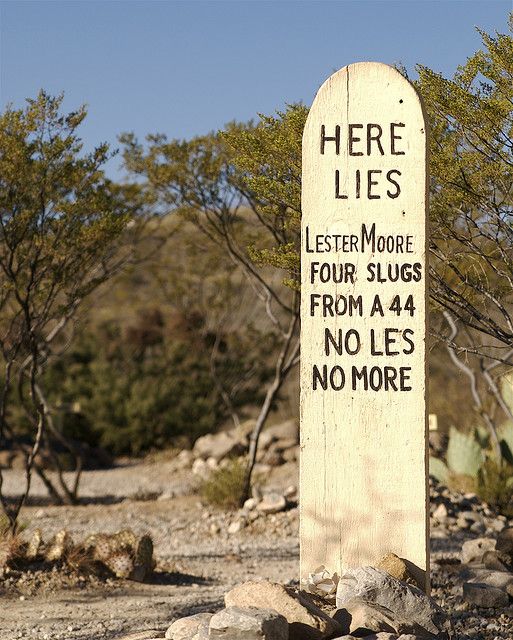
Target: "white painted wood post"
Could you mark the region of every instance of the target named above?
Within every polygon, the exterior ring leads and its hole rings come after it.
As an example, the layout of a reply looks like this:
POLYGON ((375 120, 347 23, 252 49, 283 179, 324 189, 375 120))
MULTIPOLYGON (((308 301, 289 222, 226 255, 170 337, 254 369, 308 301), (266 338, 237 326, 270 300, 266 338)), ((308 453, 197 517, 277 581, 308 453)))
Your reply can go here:
POLYGON ((427 177, 426 172, 426 128, 421 102, 413 87, 395 69, 380 63, 354 63, 333 74, 320 88, 310 111, 303 137, 302 220, 302 262, 300 532, 302 579, 322 563, 331 573, 350 566, 374 565, 385 553, 392 552, 416 565, 429 589, 428 524, 426 337, 426 238, 427 177))

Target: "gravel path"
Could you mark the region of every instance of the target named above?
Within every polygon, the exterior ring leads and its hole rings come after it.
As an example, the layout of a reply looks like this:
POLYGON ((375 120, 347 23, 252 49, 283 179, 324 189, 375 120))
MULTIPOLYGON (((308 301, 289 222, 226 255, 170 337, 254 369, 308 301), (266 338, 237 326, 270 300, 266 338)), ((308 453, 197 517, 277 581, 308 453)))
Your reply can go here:
MULTIPOLYGON (((98 582, 73 579, 67 583, 57 573, 45 577, 29 575, 26 580, 6 580, 4 585, 0 640, 8 640, 20 638, 44 640, 113 640, 129 633, 148 629, 165 630, 175 618, 201 611, 221 609, 223 593, 244 580, 261 578, 292 584, 297 578, 299 555, 297 508, 245 522, 238 513, 226 513, 201 504, 197 496, 187 494, 195 482, 188 471, 175 472, 171 463, 131 465, 108 471, 85 472, 82 494, 90 498, 108 495, 113 499, 111 504, 86 504, 75 507, 56 507, 30 506, 24 510, 22 519, 29 531, 40 527, 46 539, 65 527, 77 541, 96 531, 112 532, 127 527, 139 534, 149 532, 153 537, 158 565, 154 580, 149 584, 120 581, 98 582), (229 534, 230 524, 240 520, 241 530, 229 534), (143 495, 162 495, 159 499, 137 500, 143 495)), ((511 640, 513 636, 513 606, 503 610, 474 610, 461 600, 461 583, 456 576, 460 549, 464 540, 492 533, 486 526, 495 521, 495 515, 475 500, 434 490, 432 509, 443 503, 452 511, 474 509, 482 519, 480 532, 460 527, 451 515, 441 521, 432 520, 432 580, 433 596, 451 615, 456 627, 456 640, 511 640)), ((276 489, 297 482, 297 470, 291 464, 274 471, 269 481, 276 489)), ((8 472, 8 487, 16 488, 16 472, 8 472)))

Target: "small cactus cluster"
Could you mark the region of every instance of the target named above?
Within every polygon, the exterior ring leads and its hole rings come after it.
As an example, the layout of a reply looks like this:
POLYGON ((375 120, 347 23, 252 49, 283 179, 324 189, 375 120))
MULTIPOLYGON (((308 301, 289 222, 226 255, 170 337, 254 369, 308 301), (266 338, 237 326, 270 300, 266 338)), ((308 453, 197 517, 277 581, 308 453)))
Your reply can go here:
POLYGON ((105 565, 116 577, 142 581, 153 571, 154 567, 152 538, 147 534, 139 538, 130 530, 123 530, 113 534, 94 534, 88 537, 84 544, 84 548, 92 553, 93 559, 105 565))
POLYGON ((130 530, 123 530, 113 534, 92 534, 83 543, 75 545, 68 531, 64 529, 58 532, 48 544, 44 543, 41 530, 36 529, 28 541, 23 541, 19 535, 15 536, 5 533, 0 538, 0 574, 8 566, 24 565, 39 561, 50 563, 63 562, 74 569, 80 570, 87 567, 89 571, 106 568, 115 576, 142 582, 153 572, 155 565, 152 540, 149 535, 137 536, 130 530))

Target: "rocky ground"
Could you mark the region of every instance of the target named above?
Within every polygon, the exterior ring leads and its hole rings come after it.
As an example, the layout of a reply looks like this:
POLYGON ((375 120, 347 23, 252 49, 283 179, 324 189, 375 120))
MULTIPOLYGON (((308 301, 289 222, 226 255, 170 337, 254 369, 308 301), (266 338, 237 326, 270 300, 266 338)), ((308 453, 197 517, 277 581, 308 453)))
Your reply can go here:
MULTIPOLYGON (((222 609, 224 593, 244 581, 264 579, 292 585, 296 584, 299 555, 298 528, 298 508, 293 506, 277 513, 263 513, 257 510, 228 513, 204 504, 194 492, 199 476, 191 472, 190 462, 164 459, 145 463, 133 463, 109 470, 84 472, 82 491, 87 503, 74 507, 53 507, 42 504, 43 492, 36 484, 32 505, 24 510, 22 519, 28 534, 39 527, 47 538, 65 527, 74 539, 82 539, 94 531, 111 532, 130 527, 138 535, 151 533, 158 562, 154 576, 149 583, 77 575, 72 572, 34 570, 28 574, 11 570, 0 584, 3 608, 0 635, 1 640, 21 638, 93 640, 121 638, 126 634, 152 629, 159 631, 154 637, 163 637, 163 633, 175 619, 195 613, 222 609)), ((494 608, 482 608, 463 599, 463 580, 460 575, 463 543, 482 537, 494 538, 512 522, 496 514, 474 496, 453 494, 444 488, 433 489, 431 506, 432 596, 450 615, 455 627, 457 639, 509 640, 513 638, 513 602, 496 601, 494 608)), ((283 495, 291 485, 297 485, 297 467, 293 461, 268 470, 266 488, 283 495)), ((7 490, 14 492, 21 479, 20 471, 10 470, 5 473, 7 490)))

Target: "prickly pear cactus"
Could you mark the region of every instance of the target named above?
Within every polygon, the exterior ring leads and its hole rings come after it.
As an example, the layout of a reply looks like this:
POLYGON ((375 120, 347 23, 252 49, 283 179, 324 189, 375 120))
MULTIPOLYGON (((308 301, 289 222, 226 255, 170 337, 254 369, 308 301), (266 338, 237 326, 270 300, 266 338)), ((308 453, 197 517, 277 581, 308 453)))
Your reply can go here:
POLYGON ((148 535, 143 535, 138 542, 135 553, 134 566, 131 577, 134 581, 144 581, 145 578, 151 574, 154 568, 153 551, 153 543, 151 537, 148 535))
POLYGON ((113 553, 103 562, 112 572, 117 578, 129 578, 134 567, 134 563, 132 555, 128 550, 121 550, 113 553))
POLYGON ((450 472, 447 466, 441 459, 431 456, 429 458, 429 475, 433 476, 437 480, 443 484, 447 484, 450 477, 450 472))
POLYGON ((39 556, 42 551, 43 545, 42 533, 40 529, 36 529, 33 533, 27 545, 25 553, 25 558, 29 561, 33 561, 39 556))
POLYGON ((484 453, 481 447, 472 434, 463 433, 451 426, 446 457, 448 466, 451 472, 455 474, 472 478, 476 478, 481 467, 484 461, 484 453))
POLYGON ((4 570, 10 565, 20 562, 26 561, 27 557, 27 549, 31 546, 22 540, 21 536, 5 530, 0 536, 0 577, 3 576, 4 570))
POLYGON ((114 534, 115 541, 120 547, 124 547, 128 549, 133 549, 134 551, 137 547, 138 539, 134 532, 128 529, 122 530, 114 534))
POLYGON ((89 572, 101 569, 102 565, 111 571, 116 577, 142 581, 150 575, 154 567, 152 538, 148 535, 139 537, 132 531, 128 529, 112 534, 90 534, 80 545, 75 545, 68 531, 64 529, 58 532, 48 545, 44 544, 41 530, 37 528, 26 542, 19 537, 7 534, 0 537, 0 577, 5 567, 17 560, 29 562, 42 558, 49 562, 65 561, 69 567, 82 571, 86 566, 89 572))
POLYGON ((499 436, 501 440, 501 448, 503 456, 509 464, 513 464, 513 422, 507 422, 501 426, 499 430, 499 436))
POLYGON ((4 535, 0 540, 0 576, 3 572, 3 571, 8 564, 12 557, 11 539, 11 535, 4 535))
POLYGON ((47 549, 45 555, 46 561, 51 562, 63 559, 68 551, 70 551, 73 547, 73 541, 68 531, 64 529, 57 533, 47 549))
POLYGON ((116 552, 117 546, 114 536, 106 534, 98 534, 94 536, 94 540, 88 540, 93 551, 93 556, 95 560, 105 563, 112 554, 116 552))
POLYGON ((118 578, 129 578, 136 581, 143 581, 154 569, 152 538, 148 534, 139 538, 132 530, 126 529, 113 534, 97 534, 89 536, 83 546, 93 555, 93 559, 102 563, 118 578))

